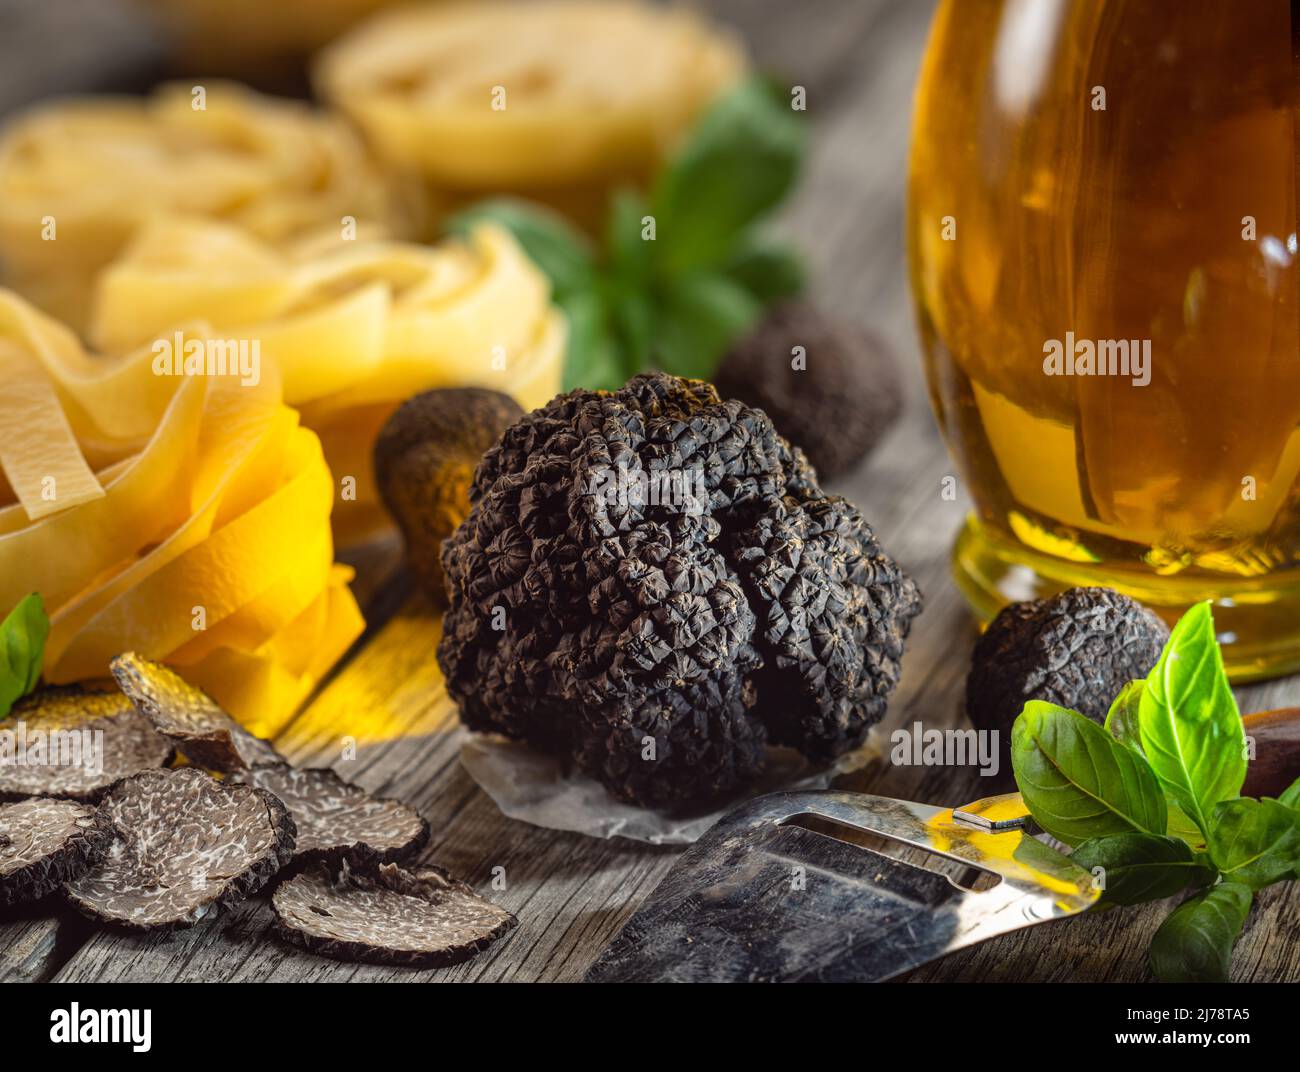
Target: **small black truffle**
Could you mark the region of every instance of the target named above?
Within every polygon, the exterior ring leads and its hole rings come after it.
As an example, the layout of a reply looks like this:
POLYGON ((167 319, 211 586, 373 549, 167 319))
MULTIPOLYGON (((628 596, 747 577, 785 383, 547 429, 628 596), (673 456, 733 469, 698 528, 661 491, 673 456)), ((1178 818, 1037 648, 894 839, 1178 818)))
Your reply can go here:
POLYGON ((123 781, 105 796, 101 809, 116 833, 99 863, 66 887, 66 897, 75 908, 98 922, 136 931, 166 930, 191 926, 246 898, 272 878, 291 860, 295 837, 295 825, 284 805, 269 793, 254 787, 223 784, 193 767, 176 770, 145 771, 123 781))
POLYGON ((514 915, 479 896, 475 891, 439 868, 427 866, 406 871, 394 864, 351 867, 345 863, 338 868, 318 867, 280 884, 272 898, 279 936, 312 952, 341 960, 419 968, 448 966, 468 959, 517 925, 514 915))
POLYGON ((859 328, 832 323, 814 307, 797 301, 776 306, 756 329, 733 346, 716 370, 714 381, 722 397, 734 397, 767 413, 782 435, 803 449, 821 479, 834 479, 852 470, 886 435, 903 407, 903 389, 899 370, 883 342, 859 328), (796 367, 796 348, 802 348, 804 367, 796 367))
POLYGON ((374 449, 375 478, 385 506, 401 528, 411 566, 424 589, 438 607, 446 604, 440 555, 442 543, 468 515, 473 474, 484 452, 497 441, 503 431, 525 414, 510 396, 493 390, 478 388, 431 389, 408 400, 394 412, 382 429, 374 449))
POLYGON ((735 400, 724 401, 709 383, 648 373, 612 393, 578 390, 559 397, 511 427, 485 455, 475 475, 471 514, 444 544, 443 560, 450 600, 437 657, 468 727, 500 733, 569 757, 621 799, 662 808, 716 801, 754 779, 769 741, 790 745, 821 761, 859 746, 898 682, 904 640, 921 603, 915 584, 876 542, 873 531, 849 502, 823 493, 802 454, 779 435, 766 415, 735 400))
POLYGON ((0 805, 0 909, 39 899, 71 880, 79 877, 101 858, 114 832, 104 815, 91 805, 68 800, 30 798, 18 802, 0 805))
POLYGON ((16 800, 34 796, 63 798, 90 802, 98 800, 115 782, 141 770, 166 766, 173 754, 172 745, 138 712, 128 698, 119 691, 92 691, 76 686, 42 688, 16 704, 6 719, 0 719, 0 730, 22 735, 28 749, 35 747, 38 739, 47 750, 54 747, 54 734, 76 732, 84 740, 100 742, 96 754, 83 753, 80 762, 0 763, 0 800, 16 800))
POLYGON ((359 787, 345 781, 331 769, 294 769, 284 764, 236 773, 226 780, 228 784, 254 785, 276 796, 288 809, 296 825, 295 863, 316 862, 386 863, 404 859, 424 846, 429 836, 429 825, 411 806, 393 799, 374 797, 359 787))
POLYGON ((189 683, 170 667, 147 659, 134 652, 126 652, 110 661, 111 672, 121 690, 158 732, 173 741, 188 761, 208 770, 223 773, 282 763, 282 759, 270 743, 249 733, 207 694, 189 683))
POLYGON ((1004 762, 1002 773, 1010 777, 1010 729, 1027 700, 1038 699, 1080 712, 1099 724, 1103 723, 1113 701, 1128 682, 1146 677, 1158 660, 1169 633, 1161 619, 1134 600, 1109 588, 1077 587, 1050 598, 1012 604, 1002 610, 976 644, 967 681, 966 706, 971 723, 978 729, 1000 731, 1004 762))

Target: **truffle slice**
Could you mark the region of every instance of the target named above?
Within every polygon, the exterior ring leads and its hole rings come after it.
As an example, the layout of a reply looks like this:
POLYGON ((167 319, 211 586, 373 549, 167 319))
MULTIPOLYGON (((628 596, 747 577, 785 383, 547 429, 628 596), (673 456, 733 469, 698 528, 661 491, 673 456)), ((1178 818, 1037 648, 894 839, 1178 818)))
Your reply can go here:
POLYGON ((95 801, 115 782, 138 771, 165 766, 172 756, 173 746, 140 714, 125 695, 116 691, 86 691, 79 687, 41 689, 16 705, 6 719, 0 720, 0 732, 14 733, 15 749, 24 741, 26 762, 0 761, 0 800, 15 800, 35 796, 95 801), (30 762, 35 748, 42 748, 45 761, 30 762))
POLYGON ((438 867, 423 867, 407 871, 392 863, 352 869, 345 862, 340 868, 318 867, 279 885, 272 900, 280 936, 312 952, 346 961, 425 968, 451 965, 470 958, 516 925, 517 919, 438 867))
POLYGON ((1003 780, 1010 779, 1010 729, 1027 700, 1038 699, 1077 711, 1102 725, 1113 701, 1129 681, 1145 678, 1157 661, 1170 632, 1161 620, 1138 602, 1109 588, 1077 587, 1046 599, 1014 603, 1003 609, 976 644, 967 681, 966 709, 973 726, 984 731, 1000 731, 1003 780))
POLYGON ((270 743, 249 733, 203 691, 191 685, 172 669, 129 651, 113 659, 110 668, 120 688, 158 731, 175 742, 178 749, 189 761, 206 769, 222 773, 281 763, 283 759, 270 743))
POLYGON ((402 531, 410 564, 425 590, 438 606, 445 606, 446 598, 440 557, 442 541, 454 531, 470 511, 470 487, 479 460, 507 428, 522 418, 525 413, 509 395, 484 388, 452 388, 427 391, 404 402, 390 417, 375 443, 374 460, 377 482, 383 501, 402 531))
POLYGON ((345 858, 354 863, 387 863, 405 858, 424 846, 429 836, 429 825, 411 806, 396 800, 374 797, 359 787, 348 783, 330 769, 294 769, 285 764, 234 774, 229 783, 258 786, 284 802, 294 820, 297 832, 294 861, 335 862, 345 858))
POLYGON ((104 816, 93 806, 73 801, 42 798, 31 798, 0 806, 0 909, 42 897, 86 872, 103 853, 111 838, 112 831, 104 816))
POLYGON ((832 479, 850 471, 881 441, 899 416, 903 405, 902 380, 896 364, 883 342, 863 330, 829 321, 816 307, 798 301, 775 306, 756 329, 738 342, 722 360, 713 379, 719 393, 765 411, 782 435, 804 450, 821 479, 832 479), (806 355, 803 368, 793 365, 797 347, 806 355))
POLYGON ((67 898, 80 912, 100 922, 140 932, 187 927, 212 916, 259 889, 291 859, 295 835, 294 824, 283 804, 269 793, 251 786, 225 786, 197 768, 142 772, 118 784, 100 805, 117 832, 99 864, 67 886, 67 898))

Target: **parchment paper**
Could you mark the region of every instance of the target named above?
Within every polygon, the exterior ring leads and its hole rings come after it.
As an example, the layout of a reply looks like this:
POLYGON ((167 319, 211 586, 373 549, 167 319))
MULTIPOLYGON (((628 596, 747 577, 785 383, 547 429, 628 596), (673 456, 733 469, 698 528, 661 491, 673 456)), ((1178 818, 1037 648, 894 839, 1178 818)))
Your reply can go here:
POLYGON ((861 769, 880 756, 875 730, 862 747, 844 756, 831 767, 816 768, 792 749, 769 748, 768 768, 763 777, 733 799, 705 815, 671 816, 616 800, 599 782, 575 770, 566 773, 558 760, 517 742, 493 735, 472 733, 462 729, 460 760, 470 775, 506 816, 541 827, 579 833, 598 838, 620 837, 657 845, 690 844, 736 803, 765 793, 784 790, 827 788, 836 777, 861 769))

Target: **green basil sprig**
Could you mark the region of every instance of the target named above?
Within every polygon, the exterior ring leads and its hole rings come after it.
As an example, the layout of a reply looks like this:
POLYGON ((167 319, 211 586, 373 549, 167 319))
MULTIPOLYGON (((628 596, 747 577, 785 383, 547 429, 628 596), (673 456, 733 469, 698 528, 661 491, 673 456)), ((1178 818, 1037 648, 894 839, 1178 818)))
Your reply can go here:
POLYGON ((1120 744, 1084 715, 1041 701, 1029 701, 1014 724, 1012 735, 1012 764, 1018 786, 1037 824, 1071 846, 1089 838, 1131 832, 1165 834, 1168 808, 1155 776, 1142 758, 1120 744))
POLYGON ((1208 837, 1212 811, 1216 803, 1239 795, 1247 769, 1243 724, 1224 670, 1208 602, 1192 607, 1176 625, 1141 695, 1138 720, 1143 752, 1170 798, 1208 837))
POLYGON ((1193 606, 1174 628, 1158 662, 1146 679, 1128 684, 1115 699, 1102 729, 1078 713, 1036 701, 1027 702, 1012 731, 1012 768, 1028 809, 1044 830, 1073 847, 1072 860, 1106 879, 1099 905, 1130 905, 1173 896, 1190 888, 1200 890, 1173 911, 1152 940, 1151 970, 1161 981, 1227 979, 1232 949, 1248 916, 1253 892, 1278 881, 1300 878, 1300 779, 1275 800, 1240 797, 1247 764, 1244 731, 1216 641, 1209 603, 1193 606))
POLYGON ((33 592, 18 603, 0 625, 0 717, 7 715, 15 702, 32 691, 39 680, 49 625, 41 596, 33 592))
POLYGON ((1233 882, 1223 882, 1183 903, 1167 917, 1152 939, 1150 956, 1153 973, 1160 981, 1197 982, 1218 982, 1227 980, 1233 947, 1241 932, 1252 902, 1252 892, 1248 886, 1233 882))
POLYGON ((613 388, 650 367, 694 378, 708 378, 731 343, 755 325, 766 305, 801 291, 805 277, 796 252, 764 233, 760 226, 794 187, 805 149, 806 127, 782 93, 758 76, 722 96, 702 117, 665 166, 647 195, 625 190, 613 196, 599 248, 557 212, 519 199, 494 198, 472 206, 449 221, 448 230, 463 235, 476 223, 490 221, 509 229, 551 282, 554 300, 567 313, 570 325, 564 387, 613 388))
POLYGON ((1215 881, 1216 873, 1203 854, 1195 853, 1187 843, 1177 838, 1146 833, 1130 832, 1091 838, 1081 843, 1071 855, 1071 859, 1090 872, 1100 868, 1105 882, 1103 897, 1108 904, 1133 905, 1178 894, 1192 886, 1199 887, 1215 881))

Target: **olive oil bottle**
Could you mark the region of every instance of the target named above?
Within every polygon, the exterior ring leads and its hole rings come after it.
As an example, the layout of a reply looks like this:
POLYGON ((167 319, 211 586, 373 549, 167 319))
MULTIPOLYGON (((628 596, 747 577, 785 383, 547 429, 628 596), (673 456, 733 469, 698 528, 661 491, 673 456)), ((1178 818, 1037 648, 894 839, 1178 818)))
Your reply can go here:
POLYGON ((1003 603, 1079 584, 1104 584, 1129 592, 1172 620, 1192 602, 1211 598, 1230 670, 1238 680, 1300 668, 1300 341, 1297 328, 1296 161, 1300 88, 1291 0, 1104 0, 944 0, 937 13, 916 99, 908 221, 912 280, 934 411, 976 507, 954 549, 957 580, 977 610, 989 616, 1003 603))

